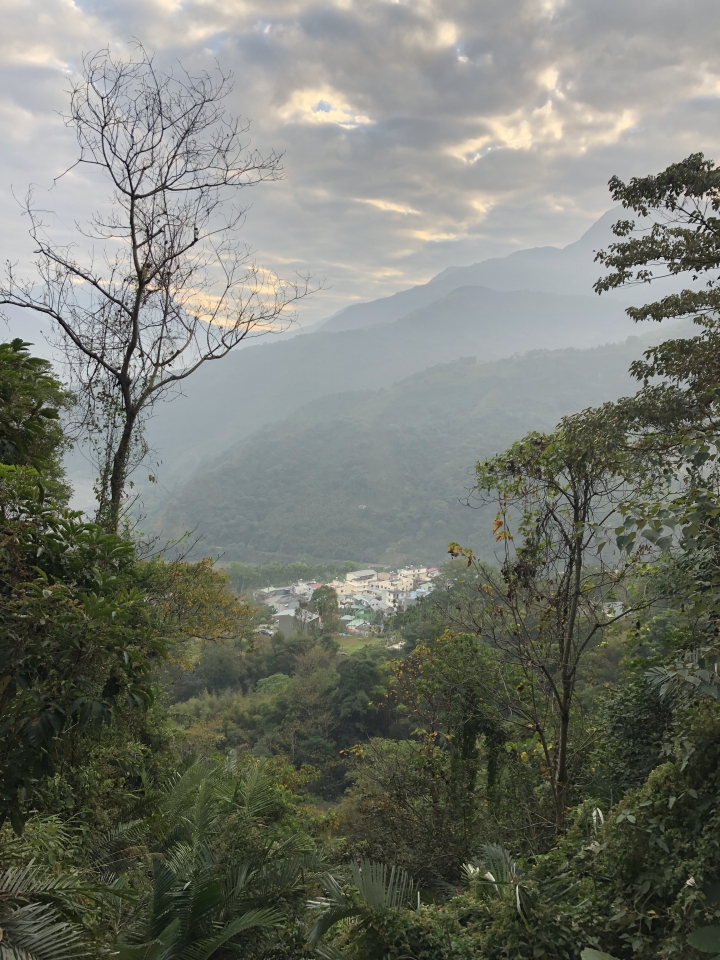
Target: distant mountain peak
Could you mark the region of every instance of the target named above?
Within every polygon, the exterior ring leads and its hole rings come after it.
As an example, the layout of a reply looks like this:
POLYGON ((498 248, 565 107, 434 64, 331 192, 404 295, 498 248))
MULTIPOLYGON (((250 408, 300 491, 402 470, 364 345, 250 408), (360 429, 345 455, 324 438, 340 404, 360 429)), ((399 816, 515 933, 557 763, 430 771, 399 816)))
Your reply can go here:
POLYGON ((594 251, 613 241, 612 225, 618 218, 620 208, 614 208, 604 214, 576 241, 564 247, 544 246, 522 249, 501 257, 490 258, 468 266, 454 266, 446 268, 427 282, 374 301, 353 304, 337 312, 317 328, 329 331, 340 331, 392 322, 447 295, 454 289, 463 286, 484 286, 501 291, 530 290, 547 293, 590 295, 595 281, 602 271, 594 260, 594 251))

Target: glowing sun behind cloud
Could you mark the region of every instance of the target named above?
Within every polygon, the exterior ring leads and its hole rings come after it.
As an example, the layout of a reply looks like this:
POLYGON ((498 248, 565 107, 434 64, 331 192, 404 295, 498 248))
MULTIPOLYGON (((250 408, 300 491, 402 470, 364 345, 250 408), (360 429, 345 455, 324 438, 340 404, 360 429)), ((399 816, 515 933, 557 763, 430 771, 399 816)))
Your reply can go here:
POLYGON ((355 110, 342 95, 326 87, 327 88, 307 88, 294 91, 289 99, 278 111, 279 118, 285 122, 292 122, 322 124, 328 123, 351 129, 359 126, 373 123, 371 118, 355 110))

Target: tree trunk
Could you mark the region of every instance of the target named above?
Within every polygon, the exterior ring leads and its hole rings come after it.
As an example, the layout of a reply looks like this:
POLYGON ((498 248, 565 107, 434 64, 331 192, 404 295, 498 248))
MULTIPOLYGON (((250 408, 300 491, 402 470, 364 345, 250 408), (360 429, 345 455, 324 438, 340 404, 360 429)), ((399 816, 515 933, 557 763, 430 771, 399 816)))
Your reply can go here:
POLYGON ((568 742, 570 718, 570 712, 569 701, 565 702, 561 710, 558 743, 555 798, 556 804, 556 834, 564 834, 565 824, 565 815, 567 799, 568 775, 568 742))
POLYGON ((98 512, 98 518, 101 525, 106 532, 117 533, 121 514, 121 505, 126 483, 134 427, 136 418, 135 414, 126 414, 122 434, 112 461, 112 469, 110 477, 110 496, 106 504, 101 506, 98 512))

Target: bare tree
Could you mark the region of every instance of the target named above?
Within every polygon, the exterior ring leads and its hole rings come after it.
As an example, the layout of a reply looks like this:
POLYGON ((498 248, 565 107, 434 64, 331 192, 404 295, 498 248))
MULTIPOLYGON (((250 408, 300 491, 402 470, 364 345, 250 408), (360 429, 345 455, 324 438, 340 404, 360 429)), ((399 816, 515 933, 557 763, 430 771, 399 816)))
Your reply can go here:
POLYGON ((53 322, 78 394, 83 424, 96 440, 98 519, 107 530, 118 529, 130 473, 147 452, 143 428, 155 405, 207 361, 221 358, 249 336, 265 333, 287 316, 292 304, 308 293, 307 279, 290 283, 256 267, 247 247, 237 237, 246 211, 233 202, 240 189, 282 178, 281 157, 274 152, 264 155, 248 148, 247 125, 226 113, 225 101, 232 88, 232 77, 223 73, 192 75, 182 68, 161 72, 140 44, 131 58, 117 59, 106 49, 83 59, 83 78, 72 86, 67 125, 75 129, 80 150, 77 163, 97 170, 110 185, 110 204, 78 229, 80 244, 61 245, 53 241, 30 192, 24 204, 36 250, 36 277, 31 280, 16 277, 16 265, 8 262, 0 293, 0 304, 45 314, 53 322))

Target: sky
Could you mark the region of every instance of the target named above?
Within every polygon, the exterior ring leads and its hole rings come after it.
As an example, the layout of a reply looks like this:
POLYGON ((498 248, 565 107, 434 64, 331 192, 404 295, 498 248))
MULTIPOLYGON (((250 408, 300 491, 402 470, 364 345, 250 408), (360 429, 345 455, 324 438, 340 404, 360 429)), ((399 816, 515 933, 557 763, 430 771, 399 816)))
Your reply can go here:
POLYGON ((117 56, 128 52, 135 37, 165 65, 178 61, 191 70, 221 68, 235 74, 231 111, 250 120, 253 147, 284 152, 285 180, 253 188, 242 238, 255 249, 257 261, 285 276, 310 273, 324 288, 300 309, 303 323, 318 321, 350 303, 386 295, 428 279, 448 266, 467 264, 529 246, 571 243, 612 205, 606 183, 614 173, 625 179, 655 172, 697 150, 720 159, 720 3, 707 0, 325 0, 0 0, 0 257, 27 263, 31 252, 18 202, 32 182, 40 205, 54 212, 63 231, 86 203, 103 202, 103 185, 77 171, 53 185, 55 177, 73 163, 77 150, 73 133, 62 124, 69 84, 82 68, 82 55, 108 45, 117 56))

